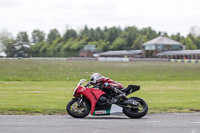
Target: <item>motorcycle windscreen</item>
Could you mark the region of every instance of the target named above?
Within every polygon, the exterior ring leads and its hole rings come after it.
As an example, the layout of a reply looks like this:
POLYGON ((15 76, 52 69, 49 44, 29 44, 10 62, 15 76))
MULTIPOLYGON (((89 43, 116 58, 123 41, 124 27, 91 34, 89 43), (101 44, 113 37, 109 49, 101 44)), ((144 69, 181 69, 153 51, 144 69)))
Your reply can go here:
POLYGON ((94 115, 117 115, 122 114, 122 110, 123 108, 118 106, 114 104, 111 105, 110 103, 109 105, 105 105, 101 106, 96 109, 95 110, 93 114, 94 115))

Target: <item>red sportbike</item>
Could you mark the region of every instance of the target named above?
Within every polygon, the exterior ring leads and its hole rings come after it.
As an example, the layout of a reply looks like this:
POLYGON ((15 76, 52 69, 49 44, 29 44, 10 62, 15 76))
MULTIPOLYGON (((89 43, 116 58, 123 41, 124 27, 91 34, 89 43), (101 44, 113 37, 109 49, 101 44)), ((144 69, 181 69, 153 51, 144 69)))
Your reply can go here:
MULTIPOLYGON (((71 99, 71 101, 67 104, 66 109, 69 115, 76 118, 81 118, 86 117, 90 112, 92 116, 93 115, 106 115, 123 113, 127 116, 131 118, 140 118, 146 115, 148 111, 148 106, 146 102, 142 99, 138 97, 129 97, 131 98, 124 97, 120 99, 116 99, 115 96, 111 90, 107 89, 103 89, 102 85, 100 84, 91 88, 89 88, 89 82, 87 85, 83 86, 81 85, 86 81, 88 80, 84 79, 81 79, 74 91, 73 96, 76 98, 71 99)), ((140 89, 140 86, 133 85, 130 85, 126 88, 120 90, 125 93, 128 95, 140 89)))

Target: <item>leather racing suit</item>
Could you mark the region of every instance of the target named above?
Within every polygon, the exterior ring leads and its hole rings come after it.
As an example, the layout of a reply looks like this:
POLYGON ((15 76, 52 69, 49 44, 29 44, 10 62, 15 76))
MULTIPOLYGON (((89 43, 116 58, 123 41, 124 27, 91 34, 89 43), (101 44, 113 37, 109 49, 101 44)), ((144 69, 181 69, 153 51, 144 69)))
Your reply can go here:
POLYGON ((103 88, 112 90, 112 91, 118 95, 120 98, 120 94, 123 94, 122 96, 124 96, 123 91, 122 93, 119 89, 122 89, 123 88, 122 84, 112 80, 112 79, 105 77, 104 78, 103 76, 95 81, 97 82, 93 84, 97 85, 95 84, 101 84, 99 83, 103 84, 103 88))

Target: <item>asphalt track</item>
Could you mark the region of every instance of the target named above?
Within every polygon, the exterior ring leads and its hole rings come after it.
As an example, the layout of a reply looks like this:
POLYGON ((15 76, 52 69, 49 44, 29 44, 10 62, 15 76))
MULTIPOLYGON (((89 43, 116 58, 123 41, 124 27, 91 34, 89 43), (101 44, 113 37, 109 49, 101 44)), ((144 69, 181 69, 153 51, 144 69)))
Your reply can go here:
POLYGON ((124 115, 118 116, 117 115, 111 116, 89 116, 83 119, 75 119, 67 115, 0 115, 0 133, 200 133, 200 113, 168 113, 166 114, 147 114, 144 118, 138 119, 130 119, 124 115))

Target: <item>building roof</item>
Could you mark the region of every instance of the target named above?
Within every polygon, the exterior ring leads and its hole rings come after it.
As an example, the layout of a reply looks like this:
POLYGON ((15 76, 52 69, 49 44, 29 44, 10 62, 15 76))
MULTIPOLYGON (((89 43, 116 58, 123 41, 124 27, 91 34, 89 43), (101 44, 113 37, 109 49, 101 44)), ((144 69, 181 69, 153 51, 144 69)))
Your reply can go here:
POLYGON ((103 56, 116 55, 133 55, 137 54, 142 53, 142 50, 121 50, 119 51, 108 51, 100 54, 100 56, 105 55, 103 56))
POLYGON ((164 36, 160 36, 158 37, 143 44, 143 46, 152 45, 159 45, 157 44, 162 45, 179 45, 183 46, 183 44, 181 44, 181 43, 168 38, 164 36))
POLYGON ((83 49, 84 50, 89 50, 93 52, 95 49, 95 45, 85 45, 83 49))
POLYGON ((193 55, 191 54, 195 55, 196 54, 200 54, 200 50, 183 50, 179 51, 168 51, 162 52, 157 54, 157 56, 168 55, 193 55))

